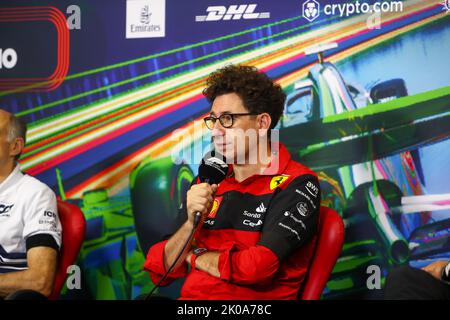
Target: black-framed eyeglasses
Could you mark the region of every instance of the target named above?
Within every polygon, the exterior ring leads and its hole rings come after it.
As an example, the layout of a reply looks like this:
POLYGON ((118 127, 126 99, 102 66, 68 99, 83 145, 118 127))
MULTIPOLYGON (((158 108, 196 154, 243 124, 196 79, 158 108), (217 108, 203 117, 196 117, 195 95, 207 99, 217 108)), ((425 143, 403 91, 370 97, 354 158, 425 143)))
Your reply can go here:
POLYGON ((234 122, 234 118, 238 116, 254 115, 258 115, 258 113, 225 113, 223 114, 222 114, 218 117, 213 116, 209 116, 204 118, 204 121, 208 129, 212 130, 217 120, 219 120, 220 124, 225 128, 230 128, 233 126, 234 122))

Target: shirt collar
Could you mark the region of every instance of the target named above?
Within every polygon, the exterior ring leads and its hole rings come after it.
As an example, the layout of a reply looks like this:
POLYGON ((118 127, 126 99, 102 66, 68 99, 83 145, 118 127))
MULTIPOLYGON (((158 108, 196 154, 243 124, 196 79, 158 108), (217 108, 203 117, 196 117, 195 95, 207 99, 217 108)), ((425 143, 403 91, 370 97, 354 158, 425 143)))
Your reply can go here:
POLYGON ((5 191, 11 186, 18 182, 24 175, 21 171, 20 168, 21 167, 17 164, 13 170, 5 180, 1 183, 0 184, 0 194, 5 191))
POLYGON ((291 159, 291 155, 287 149, 282 143, 279 143, 274 145, 271 151, 272 155, 272 159, 270 165, 263 171, 262 175, 278 175, 284 172, 288 164, 291 159))

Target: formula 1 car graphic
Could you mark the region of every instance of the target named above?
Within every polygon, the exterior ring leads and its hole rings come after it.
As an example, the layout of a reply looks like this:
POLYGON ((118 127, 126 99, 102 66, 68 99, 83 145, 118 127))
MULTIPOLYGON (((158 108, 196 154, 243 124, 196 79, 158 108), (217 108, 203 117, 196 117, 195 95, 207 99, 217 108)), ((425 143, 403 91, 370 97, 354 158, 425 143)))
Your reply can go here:
POLYGON ((84 242, 78 258, 77 265, 81 268, 82 282, 80 290, 67 290, 65 287, 60 298, 65 299, 123 300, 133 299, 142 293, 149 292, 153 286, 147 273, 142 268, 145 258, 137 239, 129 197, 123 196, 109 197, 105 188, 84 192, 82 199, 71 199, 70 201, 80 207, 86 219, 87 224, 84 242))
MULTIPOLYGON (((307 77, 297 82, 287 96, 284 114, 278 126, 280 138, 296 160, 318 172, 321 183, 323 204, 335 208, 342 216, 346 226, 346 241, 341 255, 324 292, 324 297, 329 298, 359 294, 366 292, 367 266, 376 265, 382 269, 383 278, 392 267, 407 263, 419 263, 436 259, 450 257, 450 218, 433 223, 431 212, 450 208, 450 195, 430 195, 425 193, 424 180, 418 147, 448 139, 450 135, 450 86, 408 97, 406 83, 401 79, 393 79, 376 84, 368 92, 357 84, 346 82, 334 64, 324 61, 323 51, 335 48, 337 44, 328 44, 306 49, 305 54, 318 54, 319 60, 309 71, 307 77)), ((157 241, 173 227, 182 196, 187 190, 196 169, 184 164, 174 166, 170 158, 158 159, 149 159, 134 170, 130 178, 133 210, 139 242, 144 251, 157 241)))
POLYGON ((372 264, 383 266, 385 275, 391 266, 434 255, 449 255, 450 247, 448 226, 450 219, 427 225, 430 220, 430 211, 448 209, 449 195, 423 195, 423 176, 419 154, 417 148, 425 144, 448 138, 450 133, 449 101, 450 89, 445 88, 408 98, 405 82, 401 79, 393 79, 375 85, 368 93, 357 85, 346 83, 333 63, 323 61, 323 50, 335 48, 336 44, 306 49, 307 54, 318 53, 319 63, 312 67, 306 79, 298 82, 287 98, 285 113, 280 125, 280 138, 300 162, 337 180, 345 196, 343 205, 333 206, 343 214, 347 233, 346 244, 324 294, 331 296, 366 288, 364 273, 367 267, 372 264), (420 240, 418 228, 435 236, 420 240), (388 170, 394 167, 399 171, 388 170))
MULTIPOLYGON (((447 221, 443 221, 427 229, 434 233, 440 232, 440 237, 434 240, 434 245, 417 243, 417 237, 410 237, 416 228, 428 222, 430 217, 429 211, 447 209, 446 205, 427 207, 414 206, 406 213, 402 204, 413 198, 428 203, 431 196, 416 196, 423 194, 423 176, 417 147, 429 142, 448 138, 449 132, 448 102, 449 90, 440 90, 408 98, 406 86, 402 79, 392 79, 376 85, 368 93, 356 85, 346 83, 334 65, 323 61, 322 51, 336 46, 332 45, 306 51, 319 54, 319 63, 312 67, 307 78, 297 83, 287 99, 285 115, 280 124, 280 137, 299 161, 318 171, 322 170, 340 182, 346 199, 346 207, 334 206, 337 210, 342 212, 346 222, 347 232, 347 242, 326 291, 330 295, 342 289, 356 290, 365 286, 364 279, 345 275, 345 271, 359 268, 363 271, 371 264, 390 266, 416 259, 416 253, 421 252, 421 257, 427 256, 425 247, 433 247, 434 251, 427 254, 448 253, 450 247, 445 232, 447 221), (397 163, 400 170, 394 174, 386 169, 397 163), (384 244, 380 250, 378 243, 384 244), (411 187, 402 189, 406 185, 411 187)), ((437 196, 445 200, 450 196, 437 196)))

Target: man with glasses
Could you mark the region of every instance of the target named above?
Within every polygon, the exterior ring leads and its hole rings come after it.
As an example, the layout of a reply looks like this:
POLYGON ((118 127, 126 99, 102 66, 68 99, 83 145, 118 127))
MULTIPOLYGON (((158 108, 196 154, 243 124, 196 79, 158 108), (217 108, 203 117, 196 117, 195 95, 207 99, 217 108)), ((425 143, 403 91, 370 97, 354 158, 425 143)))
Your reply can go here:
POLYGON ((297 299, 297 293, 304 279, 314 249, 320 205, 320 188, 316 173, 293 160, 284 145, 275 141, 277 136, 273 130, 282 114, 286 97, 280 86, 272 82, 267 75, 253 67, 230 65, 218 70, 210 75, 203 93, 212 105, 209 115, 204 119, 207 127, 211 130, 215 151, 223 155, 229 165, 228 175, 219 185, 203 183, 196 179, 187 194, 186 200, 181 206, 180 211, 184 218, 182 224, 171 237, 152 246, 148 252, 145 269, 149 271, 153 281, 157 283, 173 263, 189 237, 194 225, 194 216, 199 211, 202 217, 193 239, 187 247, 173 270, 162 284, 167 284, 179 277, 186 277, 181 293, 181 299, 297 299))

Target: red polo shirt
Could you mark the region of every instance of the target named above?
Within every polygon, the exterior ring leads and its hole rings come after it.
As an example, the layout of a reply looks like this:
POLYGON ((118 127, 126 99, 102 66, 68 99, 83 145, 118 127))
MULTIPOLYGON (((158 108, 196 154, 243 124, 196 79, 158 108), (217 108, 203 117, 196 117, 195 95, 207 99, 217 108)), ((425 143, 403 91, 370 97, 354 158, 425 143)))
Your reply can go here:
MULTIPOLYGON (((273 158, 279 160, 276 170, 266 170, 262 175, 254 175, 240 182, 236 181, 232 174, 219 184, 210 214, 196 235, 197 246, 220 252, 219 263, 220 277, 215 277, 201 270, 188 270, 186 261, 171 273, 162 285, 166 285, 178 277, 186 277, 181 293, 181 299, 297 299, 297 293, 304 279, 314 249, 320 206, 320 187, 316 174, 308 168, 292 160, 290 154, 281 143, 278 148, 279 156, 273 158)), ((157 283, 166 272, 163 261, 164 250, 167 240, 154 244, 150 249, 144 267, 150 274, 153 282, 157 283)), ((187 218, 185 203, 181 208, 187 218)))

